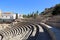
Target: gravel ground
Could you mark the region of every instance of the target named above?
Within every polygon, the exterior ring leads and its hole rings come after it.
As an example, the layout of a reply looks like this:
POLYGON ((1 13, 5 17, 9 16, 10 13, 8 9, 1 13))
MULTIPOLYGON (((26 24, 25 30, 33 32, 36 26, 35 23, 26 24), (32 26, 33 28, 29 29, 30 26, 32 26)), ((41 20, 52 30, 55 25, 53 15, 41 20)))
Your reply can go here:
POLYGON ((5 29, 7 26, 8 28, 10 24, 2 23, 4 24, 0 24, 0 30, 5 29))

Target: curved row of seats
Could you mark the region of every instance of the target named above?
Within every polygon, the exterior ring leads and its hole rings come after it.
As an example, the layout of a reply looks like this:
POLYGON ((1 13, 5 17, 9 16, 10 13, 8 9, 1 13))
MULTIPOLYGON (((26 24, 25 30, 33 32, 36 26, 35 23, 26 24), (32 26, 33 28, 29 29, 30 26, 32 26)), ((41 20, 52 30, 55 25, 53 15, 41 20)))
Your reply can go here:
POLYGON ((5 29, 0 31, 0 35, 1 35, 4 37, 0 40, 40 40, 38 39, 40 35, 39 33, 42 32, 44 32, 43 28, 37 23, 22 23, 24 24, 19 24, 19 25, 8 28, 5 29))

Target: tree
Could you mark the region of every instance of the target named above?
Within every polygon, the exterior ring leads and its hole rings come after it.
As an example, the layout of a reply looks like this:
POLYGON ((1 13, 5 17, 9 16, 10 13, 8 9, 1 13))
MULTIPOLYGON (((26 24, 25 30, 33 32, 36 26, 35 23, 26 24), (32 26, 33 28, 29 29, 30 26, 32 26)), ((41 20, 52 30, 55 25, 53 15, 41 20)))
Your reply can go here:
POLYGON ((28 16, 24 15, 23 15, 24 18, 28 16))
POLYGON ((52 14, 53 15, 60 15, 60 4, 57 4, 54 8, 52 14))
POLYGON ((34 12, 32 12, 31 17, 35 16, 34 15, 34 12))
POLYGON ((35 14, 34 12, 34 18, 36 18, 37 17, 39 12, 37 10, 35 14))
POLYGON ((39 12, 40 11, 36 11, 37 15, 39 12))
POLYGON ((28 14, 27 17, 28 19, 30 16, 30 14, 28 14))
POLYGON ((27 15, 23 15, 23 17, 24 17, 31 18, 29 17, 36 18, 37 17, 39 12, 37 10, 35 13, 33 12, 27 15))
POLYGON ((16 13, 16 19, 18 19, 18 13, 16 13))

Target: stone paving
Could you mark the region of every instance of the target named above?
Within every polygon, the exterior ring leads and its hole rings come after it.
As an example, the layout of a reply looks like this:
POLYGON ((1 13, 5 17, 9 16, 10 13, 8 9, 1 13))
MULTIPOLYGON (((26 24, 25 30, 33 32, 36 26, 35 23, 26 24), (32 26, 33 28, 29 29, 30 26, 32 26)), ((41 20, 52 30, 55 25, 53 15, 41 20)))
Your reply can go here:
POLYGON ((54 34, 56 38, 56 40, 60 40, 60 29, 58 29, 54 27, 52 27, 43 23, 43 25, 44 25, 50 29, 54 34))

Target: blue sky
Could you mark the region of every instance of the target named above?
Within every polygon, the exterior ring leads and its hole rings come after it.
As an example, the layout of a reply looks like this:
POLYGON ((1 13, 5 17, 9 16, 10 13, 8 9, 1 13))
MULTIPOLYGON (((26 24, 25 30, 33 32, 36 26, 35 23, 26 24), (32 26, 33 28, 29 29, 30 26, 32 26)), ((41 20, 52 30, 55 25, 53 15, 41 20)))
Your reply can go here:
POLYGON ((52 7, 53 6, 59 3, 60 3, 60 0, 0 0, 0 9, 4 12, 13 12, 23 14, 27 14, 31 12, 39 10, 37 11, 41 12, 46 8, 52 7))

